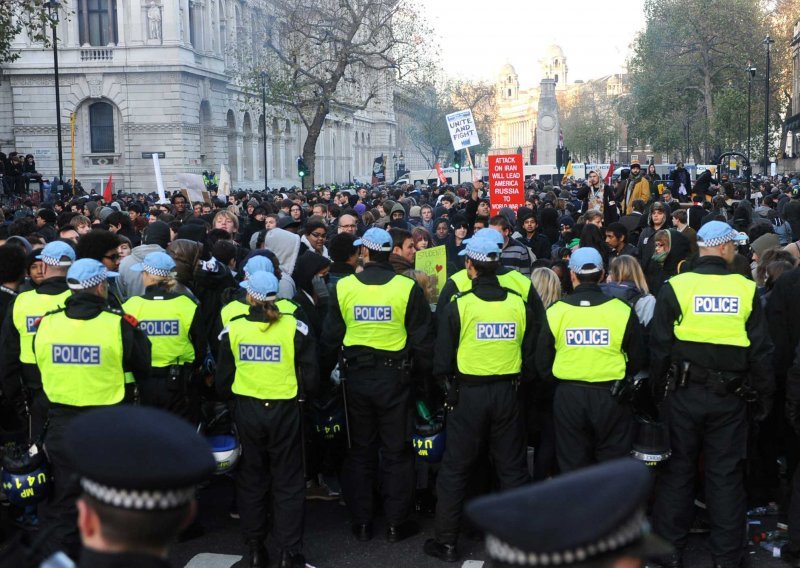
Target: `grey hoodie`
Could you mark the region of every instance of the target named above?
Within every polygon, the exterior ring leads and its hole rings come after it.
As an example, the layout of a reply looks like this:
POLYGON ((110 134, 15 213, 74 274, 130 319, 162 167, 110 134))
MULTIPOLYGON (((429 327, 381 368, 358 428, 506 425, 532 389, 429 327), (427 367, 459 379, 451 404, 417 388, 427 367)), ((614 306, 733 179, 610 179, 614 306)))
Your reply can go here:
POLYGON ((278 296, 281 298, 293 298, 296 291, 296 287, 291 276, 294 270, 300 247, 300 236, 282 229, 274 228, 267 232, 263 248, 270 250, 277 256, 282 274, 278 296))
POLYGON ((123 298, 123 301, 135 296, 144 294, 145 290, 141 273, 131 270, 131 266, 137 263, 142 262, 147 255, 153 252, 167 252, 160 245, 154 244, 146 244, 133 248, 130 255, 121 261, 119 269, 119 276, 116 280, 119 291, 123 298))

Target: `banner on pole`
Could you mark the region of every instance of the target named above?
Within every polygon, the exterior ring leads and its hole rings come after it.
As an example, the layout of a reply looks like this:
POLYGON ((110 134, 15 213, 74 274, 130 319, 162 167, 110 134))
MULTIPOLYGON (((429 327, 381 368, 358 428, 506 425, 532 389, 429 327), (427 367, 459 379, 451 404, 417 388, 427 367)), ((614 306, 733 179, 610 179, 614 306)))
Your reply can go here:
POLYGON ((168 203, 165 192, 158 154, 154 153, 152 156, 156 180, 157 190, 159 197, 159 203, 168 203))
POLYGON ((499 214, 500 210, 506 206, 516 212, 525 203, 524 184, 523 156, 515 153, 506 155, 489 155, 490 204, 492 216, 499 214))
POLYGON ((451 137, 453 146, 456 151, 473 146, 480 145, 477 129, 472 113, 471 109, 466 109, 446 115, 447 124, 451 137))

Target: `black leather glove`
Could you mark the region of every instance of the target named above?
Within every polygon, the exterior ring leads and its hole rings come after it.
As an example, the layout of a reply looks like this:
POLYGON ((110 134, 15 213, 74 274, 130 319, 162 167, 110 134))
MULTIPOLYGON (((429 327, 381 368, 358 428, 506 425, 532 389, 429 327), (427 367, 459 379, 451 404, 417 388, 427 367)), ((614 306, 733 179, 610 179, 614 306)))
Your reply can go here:
POLYGON ((773 403, 773 396, 761 395, 752 404, 752 414, 753 418, 756 422, 760 422, 766 419, 772 409, 773 403))
POLYGON ((785 405, 785 413, 786 419, 796 433, 800 434, 800 401, 796 400, 787 399, 785 405))

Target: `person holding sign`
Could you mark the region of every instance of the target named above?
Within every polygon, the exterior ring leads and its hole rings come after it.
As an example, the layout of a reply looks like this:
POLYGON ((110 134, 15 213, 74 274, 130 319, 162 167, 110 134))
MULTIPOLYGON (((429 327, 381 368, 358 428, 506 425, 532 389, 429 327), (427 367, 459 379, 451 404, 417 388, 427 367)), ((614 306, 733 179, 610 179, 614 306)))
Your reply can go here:
POLYGON ((471 290, 457 296, 440 315, 433 365, 434 376, 450 379, 446 403, 449 410, 447 417, 447 443, 437 482, 438 503, 436 509, 435 538, 425 542, 424 553, 451 563, 458 559, 457 544, 459 526, 468 482, 486 445, 502 490, 518 487, 528 482, 525 444, 516 388, 520 382, 532 382, 534 374, 534 337, 537 331, 532 312, 519 295, 501 287, 496 275, 500 262, 500 252, 494 240, 476 237, 469 241, 464 251, 466 270, 474 284, 471 290))

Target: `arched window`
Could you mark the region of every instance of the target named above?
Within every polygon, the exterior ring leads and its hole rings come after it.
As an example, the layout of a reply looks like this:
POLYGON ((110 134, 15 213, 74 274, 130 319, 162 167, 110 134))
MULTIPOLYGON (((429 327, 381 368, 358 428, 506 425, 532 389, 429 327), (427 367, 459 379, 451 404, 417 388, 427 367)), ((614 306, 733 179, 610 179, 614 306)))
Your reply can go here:
POLYGON ((106 46, 110 44, 116 44, 118 40, 117 25, 117 13, 116 0, 77 0, 80 42, 83 45, 100 46, 106 46))
POLYGON ((114 137, 114 109, 110 104, 103 102, 96 102, 89 106, 89 115, 91 146, 91 153, 113 153, 115 150, 114 137))

